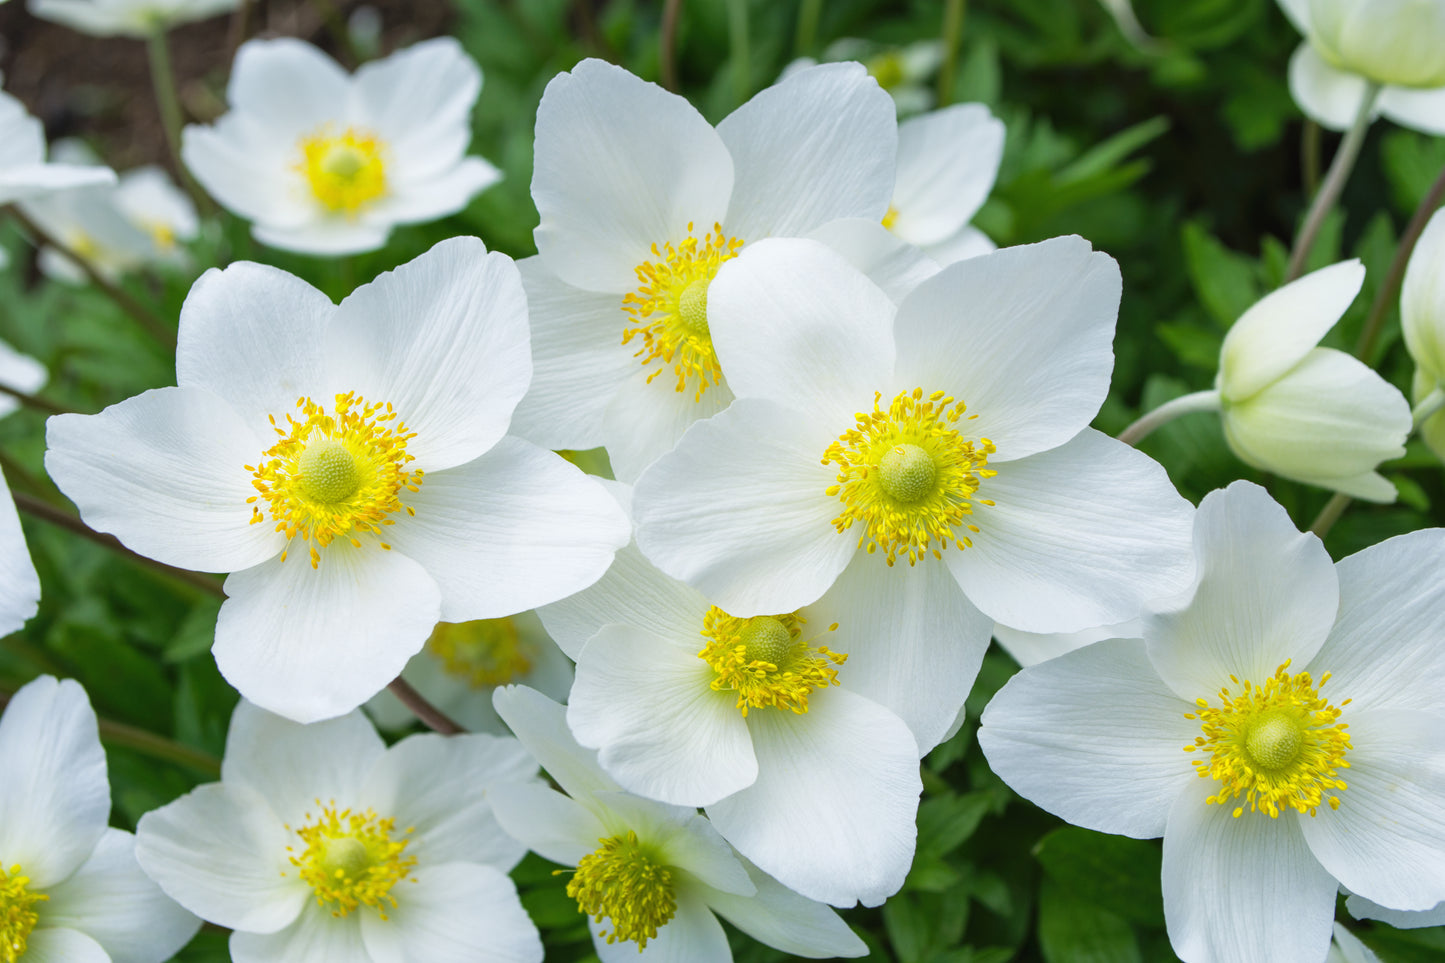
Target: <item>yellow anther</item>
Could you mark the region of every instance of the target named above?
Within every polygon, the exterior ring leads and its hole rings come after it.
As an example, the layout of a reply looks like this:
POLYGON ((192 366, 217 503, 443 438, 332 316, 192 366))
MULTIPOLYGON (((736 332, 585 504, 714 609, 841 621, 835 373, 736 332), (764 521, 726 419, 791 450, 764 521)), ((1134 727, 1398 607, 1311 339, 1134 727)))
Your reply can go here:
MULTIPOLYGON (((736 696, 736 706, 745 717, 752 708, 784 708, 800 714, 807 712, 809 693, 838 684, 836 665, 844 664, 848 655, 834 652, 823 646, 812 646, 802 635, 803 618, 796 613, 776 616, 759 616, 747 619, 736 618, 712 606, 705 616, 702 635, 710 641, 698 654, 716 673, 709 686, 716 691, 733 691, 736 696)), ((837 630, 836 622, 827 631, 837 630)))
POLYGON ((338 136, 330 127, 324 127, 302 139, 300 147, 302 158, 297 167, 305 176, 316 199, 328 210, 353 216, 386 193, 387 183, 383 144, 370 132, 349 127, 338 136))
POLYGON ((608 942, 635 941, 640 952, 676 914, 676 901, 672 874, 640 840, 633 830, 624 834, 600 840, 599 848, 579 861, 566 889, 567 895, 577 901, 580 910, 598 922, 609 920, 612 929, 598 931, 608 942))
POLYGON ((305 847, 299 856, 288 846, 290 864, 297 868, 299 877, 312 887, 319 905, 330 909, 334 917, 345 917, 363 905, 376 909, 380 918, 386 921, 388 909, 396 907, 397 901, 392 892, 394 885, 406 878, 418 860, 405 854, 410 828, 399 834, 395 832, 394 820, 379 818, 374 812, 354 813, 350 810, 337 811, 335 803, 323 807, 318 800, 319 816, 306 816, 309 822, 296 833, 305 847))
POLYGON ((448 674, 465 680, 470 687, 477 689, 492 688, 516 681, 531 671, 536 652, 521 639, 512 621, 508 617, 459 623, 438 623, 426 644, 427 650, 441 660, 448 674))
POLYGON ((39 916, 35 909, 35 904, 49 900, 49 896, 29 890, 30 879, 23 875, 20 865, 12 865, 8 873, 0 866, 0 963, 17 963, 25 954, 28 938, 38 922, 39 916))

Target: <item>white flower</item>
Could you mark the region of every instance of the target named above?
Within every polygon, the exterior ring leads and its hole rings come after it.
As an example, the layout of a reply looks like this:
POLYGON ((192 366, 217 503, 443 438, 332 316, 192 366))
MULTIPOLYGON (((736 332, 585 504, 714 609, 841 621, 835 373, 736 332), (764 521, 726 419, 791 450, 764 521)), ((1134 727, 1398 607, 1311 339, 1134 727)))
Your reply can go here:
POLYGON ((1401 293, 1401 319, 1405 343, 1417 366, 1435 383, 1445 381, 1445 211, 1437 211, 1430 219, 1410 257, 1401 293))
POLYGON ((1362 942, 1339 923, 1335 923, 1333 928, 1334 940, 1325 963, 1381 963, 1379 957, 1366 947, 1362 942))
MULTIPOLYGON (((409 661, 401 674, 430 703, 467 730, 503 734, 507 731, 492 706, 492 691, 498 686, 516 683, 528 685, 555 699, 565 699, 573 681, 572 662, 551 639, 534 611, 507 617, 437 625, 420 652, 409 661)), ((384 688, 363 707, 380 729, 395 731, 411 726, 416 716, 393 694, 384 688)))
MULTIPOLYGON (((0 341, 0 385, 25 394, 34 394, 44 387, 48 380, 48 372, 44 365, 34 358, 20 352, 5 342, 0 341)), ((0 419, 18 410, 21 404, 19 400, 7 394, 0 393, 0 419)))
POLYGON ((506 434, 512 408, 527 388, 529 364, 525 301, 513 262, 471 238, 455 238, 355 291, 338 306, 299 279, 273 268, 242 261, 199 278, 181 310, 176 387, 148 391, 93 416, 61 415, 49 420, 47 470, 94 529, 114 533, 131 549, 178 567, 230 573, 212 650, 225 677, 252 702, 301 722, 331 717, 357 707, 398 674, 439 622, 497 618, 561 598, 596 581, 629 535, 625 516, 603 487, 554 454, 506 434))
POLYGON ((682 961, 689 963, 732 963, 728 940, 716 917, 720 915, 749 936, 792 955, 812 958, 865 955, 868 949, 828 907, 795 894, 738 856, 695 809, 662 804, 627 794, 597 765, 596 754, 578 747, 566 727, 563 707, 525 687, 499 688, 493 696, 499 713, 564 792, 538 786, 497 786, 489 792, 498 823, 544 858, 575 868, 566 891, 588 917, 594 946, 603 963, 682 961))
MULTIPOLYGON (((1061 238, 954 263, 916 286, 897 308, 883 291, 822 244, 804 240, 767 240, 723 267, 709 294, 715 344, 738 400, 714 418, 698 423, 636 483, 637 545, 652 562, 737 617, 788 612, 818 600, 857 559, 860 579, 885 581, 921 606, 983 611, 993 620, 1034 632, 1070 631, 1133 617, 1141 603, 1189 583, 1189 507, 1153 460, 1087 427, 1107 393, 1120 282, 1117 264, 1078 238, 1061 238), (915 562, 929 574, 909 573, 915 562)), ((927 666, 939 640, 902 648, 905 665, 927 666)))
POLYGON ((23 105, 13 97, 0 90, 0 205, 45 195, 52 192, 93 185, 115 183, 115 172, 107 168, 45 162, 46 148, 43 129, 39 121, 27 113, 23 105))
POLYGON ((28 9, 35 16, 66 25, 78 31, 97 36, 123 36, 146 38, 183 23, 210 18, 236 9, 243 0, 29 0, 28 9))
POLYGON ((303 41, 287 39, 248 41, 238 51, 226 94, 232 110, 211 126, 188 126, 183 133, 182 157, 193 175, 221 205, 253 222, 253 236, 270 246, 313 254, 340 254, 380 249, 395 225, 435 220, 463 209, 473 196, 501 178, 496 168, 480 158, 464 157, 471 136, 470 113, 483 83, 479 69, 452 37, 425 41, 366 65, 350 76, 325 54, 303 41))
POLYGON ((538 109, 532 194, 542 219, 535 233, 539 256, 521 263, 531 308, 535 379, 518 412, 516 433, 552 449, 584 449, 606 445, 616 477, 627 482, 672 445, 690 423, 721 410, 733 397, 709 335, 708 284, 720 265, 753 242, 769 236, 802 236, 839 217, 882 221, 893 188, 897 130, 893 105, 857 64, 832 64, 805 70, 753 97, 714 129, 688 101, 602 61, 588 60, 550 81, 538 109))
POLYGON ((1298 534, 1287 515, 1260 487, 1240 482, 1204 498, 1195 519, 1198 584, 1177 606, 1145 616, 1141 640, 1106 640, 1021 671, 1002 689, 984 712, 978 739, 994 771, 1027 799, 1079 826, 1139 838, 1164 836, 1162 884, 1167 925, 1174 949, 1186 963, 1316 963, 1326 954, 1339 886, 1398 910, 1433 908, 1445 895, 1445 724, 1438 692, 1445 650, 1438 642, 1445 584, 1432 577, 1445 563, 1445 530, 1431 529, 1393 538, 1333 565, 1317 537, 1298 534))
POLYGON ((1139 638, 1140 624, 1138 618, 1109 625, 1093 627, 1067 633, 1027 633, 999 624, 993 628, 994 637, 1013 660, 1025 668, 1105 639, 1139 638))
POLYGON ((928 593, 926 568, 913 575, 914 594, 880 592, 865 558, 817 603, 793 612, 739 619, 710 604, 701 594, 659 572, 629 545, 597 584, 538 612, 578 668, 566 717, 579 744, 598 751, 598 764, 627 791, 687 808, 705 806, 715 828, 750 861, 801 895, 837 905, 878 905, 899 889, 913 861, 921 754, 944 738, 962 707, 986 647, 988 622, 964 604, 940 613, 915 606, 928 593), (923 670, 908 655, 909 648, 941 649, 923 670), (939 645, 967 635, 974 644, 939 645))
MULTIPOLYGON (((825 49, 822 59, 827 62, 856 61, 862 63, 868 72, 893 99, 899 116, 926 111, 934 105, 936 97, 932 80, 944 60, 944 43, 936 39, 916 41, 901 47, 880 45, 864 39, 844 37, 834 41, 825 49)), ((810 58, 799 58, 788 65, 778 79, 785 79, 797 71, 816 62, 810 58)))
POLYGON ((140 819, 136 854, 146 872, 168 893, 202 917, 232 929, 230 952, 235 963, 274 963, 281 960, 368 963, 414 960, 436 963, 540 963, 544 950, 507 874, 526 852, 497 825, 487 798, 499 784, 531 782, 538 767, 514 739, 475 734, 445 737, 432 734, 412 736, 388 748, 360 712, 302 727, 241 702, 233 715, 220 782, 205 785, 140 819))
POLYGON ((1307 39, 1293 55, 1288 72, 1292 96, 1305 114, 1329 129, 1346 130, 1356 121, 1370 81, 1384 85, 1372 110, 1404 126, 1435 135, 1445 135, 1445 65, 1438 52, 1445 39, 1445 4, 1438 0, 1279 0, 1281 8, 1307 39))
POLYGON ((162 963, 191 940, 201 922, 175 904, 142 871, 135 858, 135 838, 129 833, 107 827, 111 806, 105 754, 99 740, 96 717, 81 685, 44 676, 26 685, 12 698, 0 721, 0 880, 0 958, 73 963, 162 963))
MULTIPOLYGON (((0 636, 8 635, 20 629, 37 611, 41 590, 39 579, 27 547, 18 514, 5 479, 0 475, 0 636)), ((0 361, 4 361, 4 352, 0 352, 0 361)))
POLYGON ((1419 911, 1405 911, 1393 910, 1356 895, 1350 895, 1346 902, 1347 909, 1355 918, 1380 920, 1400 929, 1412 929, 1445 925, 1445 900, 1430 909, 1419 911))
POLYGON ((1402 394, 1362 362, 1341 351, 1315 346, 1348 309, 1364 281, 1365 269, 1356 259, 1311 273, 1265 296, 1236 321, 1224 339, 1216 382, 1226 439, 1238 458, 1259 469, 1370 501, 1391 502, 1396 498, 1395 487, 1375 470, 1381 462, 1404 455, 1404 442, 1411 429, 1410 409, 1402 394))
POLYGON ((1002 155, 1006 128, 983 104, 960 104, 905 120, 899 124, 897 174, 891 206, 882 223, 901 238, 923 248, 942 265, 992 251, 996 247, 988 237, 968 224, 993 188, 1002 155))

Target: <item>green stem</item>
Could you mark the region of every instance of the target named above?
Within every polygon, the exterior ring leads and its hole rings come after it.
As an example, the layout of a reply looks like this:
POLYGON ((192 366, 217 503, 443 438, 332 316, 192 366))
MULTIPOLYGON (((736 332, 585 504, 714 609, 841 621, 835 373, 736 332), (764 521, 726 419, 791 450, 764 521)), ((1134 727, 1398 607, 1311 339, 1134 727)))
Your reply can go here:
POLYGON ((1426 420, 1445 408, 1445 388, 1437 385, 1423 400, 1412 409, 1412 420, 1413 430, 1418 431, 1426 420))
POLYGON ((666 89, 676 92, 679 88, 679 83, 676 65, 676 49, 679 13, 682 0, 666 0, 663 10, 659 38, 660 49, 659 53, 661 80, 666 89))
POLYGON ((794 57, 812 56, 817 40, 817 32, 823 0, 801 0, 796 29, 794 57))
POLYGON ((1320 187, 1321 169, 1322 139, 1323 129, 1316 121, 1306 119, 1301 133, 1302 173, 1306 195, 1314 197, 1320 187))
POLYGON ((338 45, 343 51, 349 61, 348 66, 353 68, 360 63, 362 58, 353 40, 345 20, 337 6, 330 0, 312 0, 313 5, 338 45))
POLYGON ((183 117, 176 89, 176 82, 169 48, 167 32, 158 29, 147 38, 147 49, 151 79, 167 142, 174 165, 179 172, 185 172, 180 153, 180 139, 183 117))
POLYGON ((24 407, 49 415, 70 413, 74 413, 74 409, 67 408, 45 398, 19 391, 4 385, 0 383, 0 393, 16 400, 24 407))
POLYGON ((1356 162, 1372 119, 1374 107, 1381 88, 1378 83, 1369 82, 1355 120, 1339 145, 1323 184, 1315 196, 1295 244, 1285 279, 1286 283, 1297 278, 1303 273, 1310 253, 1328 215, 1335 205, 1356 162))
POLYGON ((731 51, 731 67, 735 103, 739 105, 746 101, 750 93, 750 61, 748 0, 728 0, 728 26, 731 51))
POLYGON ((1417 208, 1400 242, 1386 277, 1377 294, 1355 350, 1356 357, 1368 364, 1384 327, 1385 321, 1402 285, 1410 258, 1431 217, 1445 200, 1445 168, 1440 174, 1417 208))
MULTIPOLYGON (((131 749, 149 756, 179 764, 211 776, 219 776, 221 772, 221 762, 211 754, 141 728, 99 717, 98 727, 101 740, 111 745, 131 749)), ((0 690, 0 708, 6 706, 13 697, 13 693, 0 690)))
POLYGON ((1184 395, 1167 402, 1142 416, 1118 435, 1118 440, 1132 446, 1137 444, 1156 429, 1177 418, 1190 413, 1219 410, 1221 402, 1219 392, 1212 390, 1207 390, 1184 395))
POLYGON ((944 47, 944 54, 937 80, 938 87, 937 106, 941 108, 949 105, 952 101, 957 59, 966 13, 966 0, 946 0, 942 30, 942 40, 944 47))
POLYGON ((1352 502, 1352 497, 1341 493, 1335 493, 1313 522, 1309 530, 1323 541, 1334 525, 1352 502))

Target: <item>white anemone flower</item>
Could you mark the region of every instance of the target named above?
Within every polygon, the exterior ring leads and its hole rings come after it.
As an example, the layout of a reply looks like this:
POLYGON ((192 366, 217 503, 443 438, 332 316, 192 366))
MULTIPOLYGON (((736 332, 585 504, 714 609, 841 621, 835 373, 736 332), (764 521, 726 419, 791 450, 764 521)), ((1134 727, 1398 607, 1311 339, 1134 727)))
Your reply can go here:
POLYGON ((194 285, 181 311, 176 386, 149 391, 92 416, 60 415, 49 420, 46 468, 92 528, 111 533, 139 553, 182 568, 230 573, 212 650, 223 676, 252 702, 301 722, 331 717, 356 708, 398 674, 439 623, 503 617, 564 597, 596 581, 628 538, 627 518, 604 488, 558 456, 506 434, 512 408, 525 391, 530 371, 525 299, 513 262, 472 238, 454 238, 353 292, 339 306, 292 274, 246 261, 208 272, 194 285))
POLYGON ((921 754, 946 736, 963 705, 986 645, 988 623, 962 605, 946 613, 915 609, 905 599, 875 590, 879 580, 847 576, 816 604, 783 614, 734 618, 689 587, 660 573, 629 545, 597 584, 538 612, 578 668, 567 711, 567 721, 579 744, 598 751, 598 764, 625 790, 669 804, 706 808, 713 825, 742 855, 787 887, 809 898, 841 906, 880 904, 899 889, 913 861, 921 754), (900 652, 900 638, 922 634, 942 652, 923 669, 900 652), (938 646, 970 632, 985 644, 938 646))
POLYGON ((226 93, 231 110, 211 126, 190 125, 183 131, 182 156, 190 172, 221 205, 253 222, 252 235, 272 247, 320 255, 362 252, 383 247, 394 225, 431 221, 460 211, 476 194, 501 179, 499 171, 484 159, 464 156, 471 138, 470 114, 482 85, 482 73, 454 39, 443 37, 419 43, 362 67, 352 76, 317 48, 292 38, 247 41, 238 51, 226 93))
POLYGON ((137 832, 137 855, 143 868, 166 892, 203 918, 232 929, 230 952, 234 963, 334 961, 338 963, 540 963, 544 954, 538 933, 507 875, 526 849, 501 831, 487 799, 497 786, 533 781, 538 766, 514 739, 478 734, 412 736, 388 748, 360 712, 302 727, 241 701, 232 717, 220 782, 208 784, 141 818, 137 832))
POLYGON ((1227 442, 1240 459, 1259 469, 1366 500, 1391 503, 1397 495, 1393 485, 1376 471, 1381 462, 1402 456, 1412 422, 1410 408, 1401 392, 1356 358, 1339 350, 1316 347, 1320 339, 1338 322, 1360 290, 1366 271, 1356 259, 1316 271, 1276 290, 1248 309, 1234 324, 1224 339, 1215 387, 1227 442))
POLYGON ((628 794, 598 766, 596 753, 579 747, 568 730, 562 707, 529 688, 512 686, 494 692, 497 711, 561 789, 512 785, 495 787, 489 792, 496 818, 507 831, 547 860, 575 868, 566 890, 589 920, 594 947, 602 962, 731 963, 732 955, 719 915, 755 940, 804 958, 860 957, 868 948, 829 907, 792 892, 738 855, 696 809, 663 804, 628 794))
POLYGON ((0 90, 0 205, 42 196, 53 192, 88 186, 115 183, 116 175, 110 168, 60 163, 46 163, 46 146, 42 124, 30 115, 16 98, 0 90))
POLYGON ((77 682, 44 676, 19 689, 0 718, 0 896, 0 959, 29 963, 162 963, 187 944, 199 929, 200 921, 172 901, 146 876, 137 862, 135 836, 108 826, 111 804, 105 753, 99 741, 96 717, 83 688, 77 682))
MULTIPOLYGON (((637 481, 634 500, 638 546, 653 563, 738 618, 789 612, 816 601, 852 566, 860 585, 876 579, 881 592, 910 593, 911 604, 938 611, 978 609, 995 621, 1033 632, 1071 631, 1132 618, 1144 601, 1174 592, 1191 578, 1190 508, 1153 460, 1087 427, 1107 393, 1121 280, 1116 263, 1076 236, 1005 250, 949 265, 912 289, 898 306, 864 275, 818 241, 768 239, 722 267, 709 295, 716 346, 738 399, 723 413, 696 425, 637 481)), ((925 674, 941 639, 902 639, 895 658, 925 674)))
POLYGON ((81 32, 95 36, 125 36, 137 38, 148 38, 180 24, 206 19, 235 10, 243 0, 29 0, 28 9, 34 16, 59 23, 81 32))
POLYGON ((899 124, 896 181, 891 206, 882 223, 901 238, 924 249, 935 260, 944 265, 995 250, 995 245, 984 233, 968 224, 986 199, 997 177, 1006 133, 1004 125, 982 104, 960 104, 905 120, 899 124))
POLYGON ((1440 0, 1278 0, 1282 10, 1307 39, 1295 52, 1289 66, 1289 86, 1296 103, 1307 116, 1331 130, 1349 130, 1358 116, 1370 83, 1382 85, 1372 110, 1401 125, 1429 134, 1445 135, 1445 63, 1438 53, 1445 40, 1445 3, 1440 0))
POLYGON ((802 236, 839 217, 882 221, 894 186, 897 128, 893 104, 856 63, 811 67, 761 92, 713 128, 688 101, 602 61, 588 60, 550 81, 538 109, 532 194, 542 219, 534 235, 540 255, 521 264, 531 306, 535 376, 531 391, 517 411, 517 433, 548 448, 581 450, 606 445, 616 477, 627 482, 675 443, 687 426, 724 408, 733 397, 709 333, 708 285, 718 269, 748 244, 769 236, 802 236))
POLYGON ((37 612, 41 589, 38 575, 30 556, 16 507, 4 478, 0 475, 0 636, 5 636, 20 629, 37 612))
POLYGON ((1445 566, 1445 530, 1431 529, 1398 536, 1334 564, 1317 537, 1297 532, 1286 513, 1259 486, 1240 481, 1203 499, 1196 516, 1197 585, 1177 605, 1145 616, 1141 640, 1106 640, 1021 671, 998 693, 984 712, 978 738, 993 770, 1024 797, 1077 826, 1139 838, 1164 837, 1162 883, 1167 926, 1174 951, 1187 963, 1317 963, 1327 953, 1339 887, 1398 910, 1424 910, 1445 899, 1445 724, 1438 691, 1445 655, 1438 639, 1445 584, 1429 576, 1445 566))
MULTIPOLYGON (((492 690, 506 684, 524 684, 558 700, 565 699, 573 683, 572 661, 552 640, 535 612, 525 612, 507 617, 437 625, 420 652, 413 656, 401 674, 425 699, 466 730, 504 734, 508 732, 492 706, 492 690)), ((414 714, 390 690, 382 690, 363 707, 381 730, 395 731, 407 728, 416 720, 414 714)))

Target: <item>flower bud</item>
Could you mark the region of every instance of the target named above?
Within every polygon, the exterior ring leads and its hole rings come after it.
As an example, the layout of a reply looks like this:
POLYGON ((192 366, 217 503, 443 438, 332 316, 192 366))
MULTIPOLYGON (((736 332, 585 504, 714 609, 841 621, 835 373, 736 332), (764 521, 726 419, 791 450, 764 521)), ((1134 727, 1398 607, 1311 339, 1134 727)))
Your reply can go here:
POLYGON ((1308 18, 1306 29, 1312 44, 1324 59, 1333 66, 1385 85, 1422 88, 1445 87, 1445 58, 1440 55, 1445 46, 1445 0, 1308 0, 1307 4, 1294 3, 1308 18))
POLYGON ((1401 298, 1402 329, 1407 348, 1421 371, 1433 384, 1445 377, 1445 211, 1439 211, 1431 218, 1410 259, 1406 273, 1401 298))

